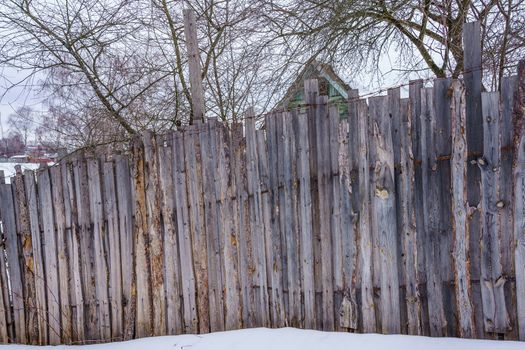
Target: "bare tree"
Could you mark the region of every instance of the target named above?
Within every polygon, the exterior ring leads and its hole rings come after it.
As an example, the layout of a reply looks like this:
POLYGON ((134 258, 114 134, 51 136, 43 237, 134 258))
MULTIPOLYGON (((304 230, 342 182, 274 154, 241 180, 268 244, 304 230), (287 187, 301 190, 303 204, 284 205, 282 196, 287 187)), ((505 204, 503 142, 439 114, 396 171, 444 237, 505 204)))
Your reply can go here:
POLYGON ((24 145, 27 145, 29 136, 34 130, 34 114, 32 108, 27 106, 23 106, 15 110, 15 112, 9 115, 8 124, 11 130, 15 133, 21 135, 22 141, 24 145))
POLYGON ((267 1, 266 17, 275 39, 285 50, 304 59, 318 57, 349 66, 355 73, 366 69, 370 72, 376 71, 382 59, 388 58, 396 65, 412 72, 419 70, 429 70, 437 77, 451 76, 456 77, 461 74, 464 54, 462 36, 463 26, 467 21, 478 20, 482 23, 482 35, 484 64, 494 73, 493 79, 498 82, 517 54, 523 54, 525 45, 523 33, 525 6, 523 0, 442 0, 438 1, 420 0, 387 1, 381 0, 349 0, 335 1, 313 0, 267 1))

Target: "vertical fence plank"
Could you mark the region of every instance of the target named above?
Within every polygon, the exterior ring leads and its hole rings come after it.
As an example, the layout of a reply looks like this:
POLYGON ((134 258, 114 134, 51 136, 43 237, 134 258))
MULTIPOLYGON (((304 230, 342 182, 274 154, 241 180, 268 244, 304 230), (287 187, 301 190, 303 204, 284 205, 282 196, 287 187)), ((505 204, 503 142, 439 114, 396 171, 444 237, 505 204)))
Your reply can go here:
MULTIPOLYGON (((0 235, 1 239, 0 250, 0 280, 1 284, 0 291, 1 295, 0 296, 0 341, 3 343, 13 342, 15 341, 12 330, 13 323, 11 317, 11 310, 8 284, 4 237, 4 229, 2 228, 0 235)), ((0 172, 0 186, 5 185, 4 173, 1 169, 0 172)), ((5 215, 2 207, 0 205, 0 220, 2 220, 4 215, 5 215)))
POLYGON ((499 192, 500 160, 500 128, 499 93, 482 93, 483 133, 483 157, 478 159, 478 164, 480 168, 482 184, 481 213, 482 223, 481 260, 481 286, 485 331, 490 332, 504 333, 511 327, 505 300, 504 289, 506 278, 502 273, 501 257, 500 226, 501 218, 499 208, 500 199, 499 192))
POLYGON ((263 227, 263 231, 264 249, 267 278, 266 284, 267 284, 266 296, 268 301, 265 311, 267 314, 267 324, 272 327, 274 305, 273 298, 273 287, 275 278, 273 263, 272 231, 270 206, 271 204, 271 198, 269 190, 268 156, 268 151, 266 143, 266 133, 262 130, 257 130, 255 135, 256 137, 258 156, 258 162, 257 166, 259 171, 261 191, 261 211, 263 227))
POLYGON ((318 105, 319 85, 316 79, 304 80, 305 97, 305 101, 308 107, 306 110, 308 117, 308 133, 310 152, 310 183, 312 210, 312 225, 314 276, 314 282, 316 302, 316 329, 322 329, 322 291, 321 251, 320 236, 320 221, 319 198, 317 168, 317 153, 316 116, 318 105))
POLYGON ((196 277, 197 299, 199 318, 199 328, 200 332, 210 332, 210 319, 208 285, 208 256, 204 214, 202 165, 199 136, 198 134, 204 130, 203 124, 199 124, 194 127, 190 127, 184 135, 186 157, 187 181, 191 222, 194 266, 196 277))
POLYGON ((223 275, 224 279, 225 321, 225 325, 228 330, 241 328, 241 304, 239 292, 238 262, 237 257, 237 241, 238 237, 235 231, 234 220, 234 208, 232 199, 234 190, 230 165, 231 150, 230 149, 230 137, 229 132, 224 124, 218 124, 216 140, 217 140, 216 148, 218 155, 218 171, 215 191, 218 204, 218 216, 220 228, 221 246, 223 253, 223 260, 224 266, 223 275))
POLYGON ((69 274, 70 278, 69 285, 69 295, 71 308, 72 330, 72 341, 82 342, 85 340, 84 327, 84 301, 82 287, 80 248, 80 241, 78 229, 78 219, 75 194, 75 187, 71 163, 64 162, 60 165, 61 169, 64 207, 65 225, 66 252, 69 260, 69 274))
POLYGON ((277 173, 278 169, 278 153, 277 114, 273 114, 266 117, 265 123, 267 135, 267 140, 268 154, 267 161, 268 187, 270 191, 270 209, 271 238, 267 243, 271 242, 271 254, 266 257, 270 259, 271 277, 271 293, 272 327, 281 327, 285 325, 285 314, 282 276, 283 270, 281 256, 281 237, 278 212, 279 206, 279 197, 277 173))
POLYGON ((192 248, 190 232, 187 194, 186 183, 186 175, 183 133, 179 132, 173 133, 174 175, 174 179, 177 219, 177 228, 181 269, 181 281, 183 304, 183 309, 184 331, 187 333, 196 333, 198 330, 198 321, 197 308, 195 296, 196 296, 195 276, 193 267, 192 248))
POLYGON ((454 81, 452 86, 451 112, 452 142, 451 168, 452 202, 453 247, 454 277, 459 330, 459 335, 463 337, 472 338, 476 337, 473 308, 471 299, 472 291, 470 271, 468 236, 468 223, 467 218, 468 214, 467 191, 467 150, 466 129, 465 96, 464 86, 458 81, 454 81))
POLYGON ((158 146, 155 138, 151 132, 146 132, 144 136, 145 184, 149 247, 149 257, 150 263, 153 324, 153 335, 158 336, 166 334, 166 316, 164 272, 163 237, 161 222, 161 194, 159 185, 158 160, 158 146))
POLYGON ((330 203, 332 199, 330 193, 331 188, 330 183, 330 157, 328 155, 330 151, 329 126, 329 113, 326 96, 320 96, 317 101, 316 121, 317 151, 316 155, 319 205, 320 227, 319 235, 321 246, 320 259, 321 257, 322 305, 322 320, 323 324, 322 329, 330 331, 334 329, 334 312, 333 289, 332 272, 333 274, 332 261, 332 248, 330 203))
POLYGON ((18 235, 21 255, 21 270, 23 283, 26 314, 25 315, 26 322, 27 340, 28 344, 38 344, 39 333, 38 326, 38 311, 36 301, 34 270, 33 257, 33 253, 27 196, 24 184, 24 180, 20 165, 15 167, 16 171, 16 175, 12 183, 14 198, 14 203, 16 206, 18 235))
MULTIPOLYGON (((173 175, 173 139, 171 133, 157 137, 157 142, 159 162, 159 169, 160 187, 162 204, 161 206, 164 230, 164 257, 166 300, 166 318, 167 334, 181 334, 183 330, 181 308, 181 286, 179 250, 178 245, 176 225, 176 213, 175 208, 173 175)), ((198 185, 198 177, 193 173, 193 184, 198 185)), ((201 217, 192 215, 192 224, 201 217)), ((199 282, 204 284, 201 288, 207 288, 207 280, 199 282)), ((204 315, 204 310, 199 309, 199 313, 202 312, 202 319, 209 317, 204 315)), ((192 144, 187 147, 189 157, 189 150, 194 151, 192 144)), ((192 138, 188 138, 188 142, 193 142, 192 138)), ((196 204, 189 202, 192 208, 196 204)), ((200 331, 205 332, 201 326, 200 331)), ((204 235, 204 231, 200 234, 204 235)), ((190 191, 189 195, 191 199, 190 191)))
POLYGON ((15 336, 16 342, 23 343, 27 342, 24 295, 23 284, 22 266, 19 255, 20 249, 17 234, 16 215, 15 213, 16 209, 11 184, 0 184, 0 206, 2 213, 2 226, 4 233, 5 247, 5 251, 7 255, 7 268, 9 275, 11 301, 13 312, 13 317, 15 336))
POLYGON ((62 342, 69 344, 72 340, 73 324, 72 326, 70 295, 69 286, 70 288, 69 262, 66 239, 66 229, 65 206, 64 200, 61 167, 57 166, 50 167, 50 176, 52 184, 52 197, 55 217, 56 241, 60 297, 61 324, 62 330, 62 342))
POLYGON ((368 132, 369 128, 368 107, 365 100, 359 100, 357 108, 358 130, 359 168, 359 200, 360 204, 359 213, 359 259, 361 287, 361 308, 363 332, 368 333, 376 331, 376 323, 373 284, 372 234, 370 212, 370 203, 369 199, 370 187, 369 148, 369 143, 368 132))
POLYGON ((208 280, 209 292, 210 314, 210 331, 224 331, 224 323, 223 310, 224 308, 222 290, 222 273, 219 240, 217 229, 217 204, 215 199, 214 186, 216 156, 212 140, 215 134, 215 120, 210 120, 200 128, 199 135, 200 139, 203 183, 204 209, 208 256, 208 280))
POLYGON ((415 195, 415 173, 412 138, 413 127, 409 100, 403 99, 400 104, 400 109, 397 122, 394 118, 393 123, 398 126, 399 148, 399 187, 397 188, 399 195, 399 207, 398 216, 401 220, 398 224, 398 231, 400 231, 402 264, 402 272, 405 289, 405 299, 407 311, 407 334, 418 335, 422 333, 422 322, 421 318, 422 308, 419 290, 417 238, 417 231, 415 214, 416 210, 415 195))
POLYGON ((288 292, 288 325, 295 327, 299 327, 302 319, 301 290, 299 266, 298 249, 297 195, 295 182, 296 152, 295 138, 293 124, 296 115, 291 113, 284 113, 282 118, 283 136, 283 144, 284 148, 282 153, 284 162, 283 167, 283 184, 284 200, 285 206, 281 209, 285 219, 284 227, 285 243, 285 254, 287 270, 288 292))
POLYGON ((411 80, 409 86, 409 103, 411 128, 412 152, 414 159, 414 196, 415 203, 414 208, 416 220, 416 234, 417 268, 418 286, 421 304, 421 335, 429 335, 428 308, 428 302, 426 294, 426 270, 424 242, 425 243, 423 215, 423 199, 421 165, 422 156, 421 149, 421 91, 423 84, 423 80, 411 80))
MULTIPOLYGON (((505 249, 513 246, 513 205, 512 201, 513 191, 512 177, 513 142, 514 130, 512 123, 512 112, 514 101, 514 94, 516 86, 516 76, 506 77, 502 80, 501 97, 501 120, 500 124, 501 142, 501 161, 499 182, 500 188, 500 199, 502 202, 502 206, 499 210, 501 214, 501 223, 500 221, 502 254, 501 261, 504 275, 514 277, 516 273, 514 267, 514 255, 512 249, 505 249)), ((519 332, 517 310, 517 305, 516 282, 515 278, 509 278, 505 284, 505 293, 508 304, 508 310, 512 329, 505 334, 505 339, 515 340, 519 339, 519 332)))
POLYGON ((433 99, 433 92, 432 88, 421 89, 421 150, 422 160, 421 167, 423 200, 423 217, 424 225, 426 274, 429 322, 431 336, 442 336, 446 334, 446 330, 447 324, 444 312, 443 295, 443 288, 440 267, 439 269, 440 255, 440 227, 442 218, 440 204, 438 200, 430 201, 426 198, 440 198, 442 191, 437 172, 438 165, 436 143, 436 118, 433 99))
POLYGON ((513 124, 514 128, 513 147, 514 156, 513 159, 513 184, 514 194, 513 198, 514 210, 514 252, 516 279, 516 292, 518 296, 517 305, 517 312, 519 323, 519 336, 520 340, 525 340, 525 298, 522 297, 525 295, 525 193, 525 61, 521 61, 518 66, 517 82, 513 110, 513 124))
POLYGON ((93 231, 94 264, 95 272, 95 287, 98 306, 97 310, 98 316, 98 324, 101 340, 107 340, 111 339, 111 326, 110 311, 108 289, 108 266, 106 260, 108 254, 107 237, 104 224, 104 215, 102 199, 102 181, 100 171, 99 159, 89 159, 87 164, 89 189, 90 207, 93 231))
POLYGON ((38 211, 38 207, 37 186, 35 180, 35 173, 27 169, 24 173, 24 182, 26 193, 28 211, 31 230, 32 244, 32 255, 34 264, 35 288, 36 303, 38 322, 38 330, 39 336, 38 341, 39 345, 48 344, 47 321, 47 304, 42 245, 42 241, 38 211))
POLYGON ((122 287, 121 256, 117 196, 116 192, 114 162, 112 161, 104 161, 102 165, 103 183, 104 215, 106 219, 106 227, 105 232, 107 236, 108 250, 108 259, 109 283, 109 305, 111 312, 111 339, 121 339, 123 338, 122 287))
POLYGON ((308 134, 308 116, 305 114, 300 114, 297 119, 298 160, 299 192, 300 234, 301 239, 300 250, 301 272, 301 277, 304 305, 304 327, 311 329, 315 328, 316 313, 315 312, 315 299, 313 255, 312 220, 311 194, 310 181, 310 148, 308 134))
POLYGON ((135 292, 132 296, 136 298, 135 329, 135 333, 137 337, 151 336, 153 331, 151 315, 152 309, 151 300, 150 277, 150 269, 148 255, 148 237, 147 214, 145 187, 144 158, 144 147, 141 138, 135 138, 133 142, 132 174, 133 178, 134 208, 134 253, 135 261, 134 268, 135 292))
MULTIPOLYGON (((256 299, 256 290, 257 280, 256 275, 259 268, 255 266, 255 256, 254 245, 252 241, 252 237, 256 238, 257 232, 256 213, 252 210, 254 198, 254 194, 249 192, 248 176, 247 172, 250 166, 249 151, 245 146, 244 143, 248 144, 248 138, 243 140, 242 124, 236 123, 232 125, 232 146, 233 153, 232 162, 232 169, 234 172, 236 192, 236 205, 237 217, 236 224, 239 235, 238 241, 239 245, 239 265, 240 283, 242 303, 242 315, 244 327, 254 327, 257 323, 257 318, 261 316, 262 309, 256 299)), ((247 134, 253 121, 248 118, 245 123, 247 134)))
MULTIPOLYGON (((483 135, 481 102, 482 79, 480 26, 479 22, 466 23, 463 32, 463 40, 465 48, 464 61, 464 75, 466 102, 466 115, 467 145, 468 159, 467 176, 469 180, 467 186, 467 199, 470 207, 474 208, 468 218, 471 261, 471 277, 473 281, 481 281, 480 269, 481 265, 479 243, 481 239, 481 219, 478 207, 480 203, 480 185, 481 179, 480 170, 475 161, 483 152, 483 135)), ((486 335, 484 331, 480 283, 474 283, 472 296, 474 301, 475 317, 478 336, 486 335)))
POLYGON ((75 185, 75 195, 77 202, 76 206, 78 215, 79 235, 81 240, 80 245, 81 268, 82 274, 82 281, 84 296, 85 328, 86 340, 93 340, 100 339, 100 333, 98 324, 97 303, 96 291, 94 282, 95 278, 95 272, 93 267, 94 261, 93 234, 91 224, 91 220, 87 166, 85 160, 81 158, 76 160, 74 167, 75 185))
POLYGON ((343 266, 343 281, 345 288, 342 307, 342 312, 346 307, 347 313, 340 318, 346 328, 355 331, 359 329, 358 301, 357 288, 359 284, 360 273, 358 267, 359 206, 359 157, 358 114, 359 94, 359 90, 349 90, 348 95, 348 110, 349 112, 348 121, 341 122, 339 126, 339 149, 340 185, 342 193, 342 214, 344 257, 343 266))
POLYGON ((372 204, 374 213, 373 220, 374 230, 378 236, 380 258, 379 263, 381 295, 381 321, 383 333, 400 333, 399 282, 397 266, 397 249, 396 234, 397 236, 394 172, 394 159, 391 128, 391 120, 388 116, 388 99, 384 97, 379 97, 370 100, 370 118, 372 123, 372 138, 375 151, 375 164, 372 188, 373 197, 372 204))
POLYGON ((122 290, 123 324, 123 338, 127 340, 132 338, 135 330, 136 302, 136 296, 134 272, 134 244, 133 240, 134 234, 133 215, 132 182, 128 157, 120 156, 116 156, 115 163, 116 189, 118 206, 118 217, 120 238, 121 258, 122 290))
POLYGON ((37 174, 37 181, 40 204, 40 209, 42 224, 42 239, 44 262, 44 266, 46 285, 47 303, 48 317, 47 322, 49 337, 49 343, 52 345, 58 345, 61 341, 61 330, 60 297, 59 290, 57 252, 56 237, 54 224, 51 185, 49 169, 46 168, 37 174))
POLYGON ((269 321, 268 304, 268 286, 267 282, 268 278, 266 266, 266 248, 264 226, 262 198, 259 166, 260 158, 259 151, 265 152, 265 148, 258 149, 255 121, 252 110, 247 111, 247 118, 245 122, 246 134, 246 172, 247 194, 252 197, 249 203, 250 216, 252 231, 252 249, 254 256, 255 274, 254 281, 258 287, 257 293, 258 307, 260 314, 256 324, 260 326, 267 326, 269 321))

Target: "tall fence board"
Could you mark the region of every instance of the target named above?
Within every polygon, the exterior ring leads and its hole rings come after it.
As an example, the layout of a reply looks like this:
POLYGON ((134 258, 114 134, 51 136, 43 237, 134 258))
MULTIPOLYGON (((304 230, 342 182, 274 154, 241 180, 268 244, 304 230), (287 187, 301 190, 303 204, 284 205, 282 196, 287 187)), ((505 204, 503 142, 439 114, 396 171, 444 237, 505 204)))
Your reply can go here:
POLYGON ((389 90, 388 95, 360 100, 356 90, 349 91, 349 120, 340 120, 338 108, 329 104, 326 96, 319 96, 317 82, 307 80, 305 87, 308 104, 295 111, 279 111, 265 116, 263 128, 249 110, 243 124, 230 125, 212 119, 161 135, 147 133, 133 140, 130 154, 78 155, 50 168, 17 173, 11 184, 0 184, 1 245, 0 250, 0 341, 34 344, 84 343, 167 334, 196 333, 262 326, 273 327, 291 326, 325 330, 512 339, 525 340, 524 224, 525 160, 523 129, 523 78, 505 78, 502 93, 479 93, 479 115, 474 115, 472 90, 460 80, 438 79, 431 88, 413 81, 408 99, 401 99, 399 89, 389 90), (481 119, 482 134, 476 132, 475 154, 471 154, 470 118, 481 119))

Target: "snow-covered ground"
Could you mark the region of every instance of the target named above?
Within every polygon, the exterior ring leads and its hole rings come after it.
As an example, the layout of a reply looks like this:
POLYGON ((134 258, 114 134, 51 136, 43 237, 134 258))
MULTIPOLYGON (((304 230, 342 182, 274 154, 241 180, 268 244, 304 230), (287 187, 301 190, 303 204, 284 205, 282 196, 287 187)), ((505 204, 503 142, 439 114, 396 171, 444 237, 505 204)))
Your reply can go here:
MULTIPOLYGON (((81 346, 82 350, 98 350, 102 349, 115 350, 319 350, 323 349, 336 350, 458 350, 483 350, 502 349, 509 350, 516 349, 525 350, 524 342, 476 340, 471 340, 452 338, 434 338, 396 335, 360 334, 326 332, 302 330, 290 328, 276 329, 257 328, 253 329, 223 332, 201 335, 187 335, 146 338, 126 342, 81 346)), ((0 350, 13 350, 42 349, 42 347, 36 347, 13 345, 0 346, 0 350)), ((79 346, 60 346, 58 347, 43 347, 63 350, 78 350, 79 346)))
POLYGON ((16 173, 15 166, 17 165, 21 165, 22 171, 27 170, 25 169, 33 170, 38 169, 40 165, 36 163, 20 163, 2 162, 4 163, 0 163, 0 170, 4 171, 5 181, 6 183, 10 183, 10 177, 14 176, 16 173))

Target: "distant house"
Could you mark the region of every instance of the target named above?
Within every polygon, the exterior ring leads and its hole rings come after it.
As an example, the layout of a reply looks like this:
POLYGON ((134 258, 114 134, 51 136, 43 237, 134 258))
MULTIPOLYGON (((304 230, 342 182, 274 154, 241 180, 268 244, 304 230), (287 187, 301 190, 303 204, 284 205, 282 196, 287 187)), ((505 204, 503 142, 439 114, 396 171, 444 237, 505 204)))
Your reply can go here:
POLYGON ((320 95, 326 95, 329 99, 329 103, 338 105, 341 118, 344 119, 348 117, 348 107, 347 102, 349 86, 336 74, 332 66, 314 60, 306 65, 295 80, 288 89, 285 95, 279 102, 274 109, 282 109, 287 110, 299 108, 305 104, 304 85, 304 80, 314 79, 318 80, 320 95))

